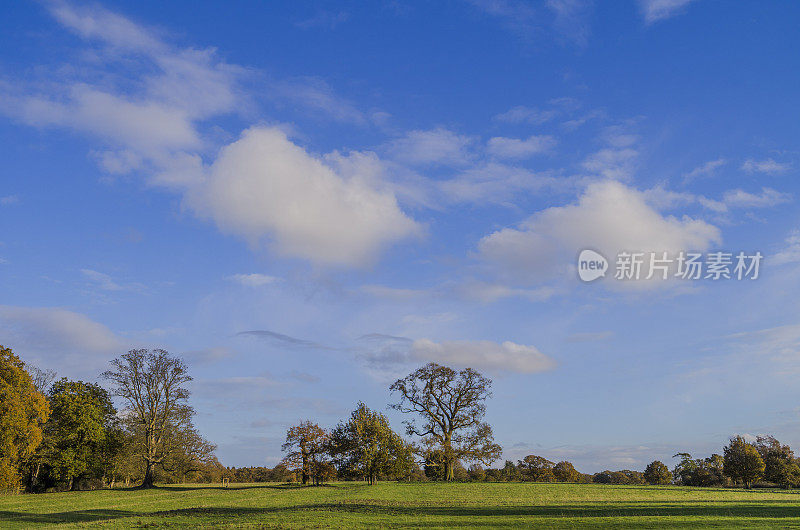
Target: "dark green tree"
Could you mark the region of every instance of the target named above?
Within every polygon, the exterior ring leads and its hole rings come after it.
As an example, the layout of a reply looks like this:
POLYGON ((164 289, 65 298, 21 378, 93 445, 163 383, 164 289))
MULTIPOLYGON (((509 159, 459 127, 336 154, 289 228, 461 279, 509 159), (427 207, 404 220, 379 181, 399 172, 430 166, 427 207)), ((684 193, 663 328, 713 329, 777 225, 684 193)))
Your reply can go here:
POLYGON ((553 466, 553 473, 557 481, 562 482, 579 482, 581 479, 581 475, 569 461, 561 461, 553 466))
POLYGON ((730 439, 730 444, 724 448, 724 473, 738 483, 749 489, 753 483, 760 479, 764 476, 765 465, 764 462, 755 446, 746 442, 742 436, 737 436, 730 439))
POLYGON ((789 446, 781 444, 778 440, 771 436, 758 436, 755 446, 764 461, 765 467, 764 476, 765 480, 785 488, 800 486, 800 469, 794 456, 793 452, 789 446))
POLYGON ((411 471, 413 464, 413 448, 391 429, 385 416, 368 408, 364 403, 359 402, 356 408, 346 422, 340 422, 330 435, 329 450, 333 461, 341 475, 363 477, 369 484, 373 484, 382 476, 406 477, 411 471))
POLYGON ((528 480, 536 482, 555 482, 555 477, 553 470, 554 463, 540 456, 532 455, 528 455, 522 460, 518 462, 517 466, 521 473, 523 480, 528 480))
POLYGON ((673 477, 666 465, 660 461, 652 461, 646 468, 644 472, 644 478, 648 484, 655 485, 665 485, 671 483, 673 477))
POLYGON ((111 438, 117 426, 116 411, 107 392, 98 385, 81 381, 71 381, 64 378, 54 383, 49 390, 49 399, 51 414, 44 428, 45 436, 42 446, 44 458, 50 477, 57 482, 65 483, 68 489, 78 489, 81 478, 98 477, 104 476, 105 465, 109 450, 114 442, 111 438))

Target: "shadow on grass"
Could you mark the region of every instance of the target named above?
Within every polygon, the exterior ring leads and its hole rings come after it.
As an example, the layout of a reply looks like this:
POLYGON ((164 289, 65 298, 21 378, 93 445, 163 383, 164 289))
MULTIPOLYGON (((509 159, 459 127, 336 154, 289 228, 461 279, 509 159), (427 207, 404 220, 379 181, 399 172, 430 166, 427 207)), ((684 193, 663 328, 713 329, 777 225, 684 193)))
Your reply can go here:
POLYGON ((0 524, 4 521, 15 522, 48 524, 93 522, 97 521, 120 518, 135 515, 134 513, 121 510, 99 509, 92 510, 80 510, 68 512, 41 514, 0 511, 0 524))
POLYGON ((220 485, 157 485, 149 488, 127 487, 129 488, 119 487, 111 489, 94 490, 92 491, 115 492, 145 492, 149 491, 160 492, 168 492, 173 491, 178 492, 204 490, 213 491, 230 491, 254 489, 265 489, 286 490, 299 489, 310 486, 303 486, 298 484, 286 483, 262 483, 258 484, 232 484, 227 488, 220 485))
MULTIPOLYGON (((241 518, 319 511, 369 515, 385 515, 410 517, 477 518, 544 517, 587 518, 650 517, 745 517, 753 519, 777 519, 800 518, 800 505, 747 504, 719 503, 712 505, 689 506, 677 504, 652 504, 645 506, 613 505, 598 506, 594 504, 549 506, 434 507, 428 506, 395 506, 365 503, 316 503, 282 507, 201 507, 152 512, 136 512, 98 509, 46 514, 40 514, 0 511, 0 521, 31 523, 78 523, 130 517, 159 518, 170 517, 185 517, 218 518, 229 522, 241 518)), ((491 521, 481 523, 473 521, 477 524, 491 524, 491 521)), ((470 520, 463 524, 473 524, 470 520)))

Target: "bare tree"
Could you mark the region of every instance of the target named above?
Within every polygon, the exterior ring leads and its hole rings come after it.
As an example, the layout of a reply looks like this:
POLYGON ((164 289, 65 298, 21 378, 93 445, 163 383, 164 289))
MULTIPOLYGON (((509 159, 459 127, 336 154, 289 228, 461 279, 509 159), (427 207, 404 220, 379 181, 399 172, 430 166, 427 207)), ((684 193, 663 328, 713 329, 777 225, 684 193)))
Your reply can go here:
POLYGON ((102 373, 103 377, 115 385, 114 394, 124 399, 127 405, 127 419, 134 425, 132 431, 135 435, 135 450, 145 463, 146 469, 141 488, 153 487, 153 472, 156 465, 162 465, 166 458, 176 449, 174 432, 193 428, 191 422, 194 411, 188 404, 189 391, 182 386, 192 380, 185 363, 179 358, 171 356, 167 351, 160 349, 151 350, 139 349, 132 350, 111 362, 113 369, 102 373))
POLYGON ((418 413, 424 422, 420 428, 412 421, 406 422, 408 434, 422 437, 424 447, 423 454, 431 461, 440 460, 443 467, 445 480, 452 480, 454 465, 461 460, 489 464, 500 457, 503 448, 494 443, 491 427, 482 421, 485 414, 485 400, 491 396, 491 381, 469 367, 457 373, 450 368, 433 363, 429 363, 391 385, 390 390, 400 394, 400 402, 390 406, 404 413, 418 413))
POLYGON ((46 369, 42 369, 36 366, 30 364, 26 364, 25 367, 28 372, 37 391, 45 395, 57 375, 55 371, 46 369))

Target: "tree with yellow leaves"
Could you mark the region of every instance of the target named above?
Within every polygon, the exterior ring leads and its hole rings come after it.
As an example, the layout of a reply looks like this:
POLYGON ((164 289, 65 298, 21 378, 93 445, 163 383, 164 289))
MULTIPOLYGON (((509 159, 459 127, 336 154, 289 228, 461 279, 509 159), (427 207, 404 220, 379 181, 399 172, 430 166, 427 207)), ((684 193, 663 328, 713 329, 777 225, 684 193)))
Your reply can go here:
POLYGON ((19 467, 36 449, 42 440, 42 427, 49 415, 49 407, 45 398, 36 388, 22 361, 8 348, 0 347, 0 490, 18 488, 20 484, 19 467))

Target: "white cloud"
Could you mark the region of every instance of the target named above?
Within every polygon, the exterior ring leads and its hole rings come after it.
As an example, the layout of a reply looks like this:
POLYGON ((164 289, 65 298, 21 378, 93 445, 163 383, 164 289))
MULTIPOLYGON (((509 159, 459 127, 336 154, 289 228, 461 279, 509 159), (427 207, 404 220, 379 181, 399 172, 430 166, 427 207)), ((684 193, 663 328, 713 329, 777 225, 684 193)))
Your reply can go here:
POLYGON ((393 194, 381 189, 380 179, 370 171, 371 155, 353 154, 349 157, 334 154, 322 159, 313 156, 291 141, 278 128, 256 127, 245 131, 240 139, 224 148, 208 173, 208 178, 204 185, 191 191, 187 202, 198 214, 212 218, 222 231, 244 237, 255 246, 265 237, 271 239, 275 249, 283 255, 308 259, 314 262, 358 266, 368 265, 385 245, 420 233, 420 226, 401 211, 393 194))
POLYGON ((516 159, 527 158, 533 155, 545 152, 551 149, 556 145, 556 141, 552 136, 544 135, 534 136, 522 139, 499 137, 493 137, 488 141, 487 146, 489 154, 501 158, 512 158, 516 159))
POLYGON ((0 306, 0 334, 3 338, 3 345, 11 348, 25 360, 44 368, 54 369, 67 375, 79 373, 95 377, 99 374, 91 371, 101 369, 110 358, 124 352, 126 348, 126 341, 118 337, 104 325, 94 321, 85 315, 61 308, 37 307, 0 306))
POLYGON ((280 278, 275 277, 258 273, 251 273, 249 274, 237 274, 226 277, 227 279, 248 287, 259 287, 276 283, 280 281, 280 278))
POLYGON ((688 6, 693 0, 639 0, 640 8, 646 23, 651 24, 660 20, 666 19, 682 13, 684 8, 688 6))
POLYGON ((781 163, 769 158, 770 159, 760 160, 748 159, 742 164, 741 169, 749 173, 757 172, 760 173, 775 174, 788 171, 792 167, 790 163, 781 163))
POLYGON ((419 339, 412 342, 410 357, 415 360, 421 362, 435 361, 444 364, 453 364, 493 372, 532 373, 547 371, 555 368, 556 364, 553 359, 545 355, 533 346, 522 345, 507 341, 500 343, 489 341, 446 341, 437 343, 427 339, 419 339))
POLYGON ((752 193, 739 189, 727 190, 720 199, 712 199, 705 196, 686 192, 677 192, 666 189, 662 186, 658 186, 643 192, 649 204, 660 209, 668 209, 679 205, 696 204, 719 214, 723 214, 735 209, 750 209, 770 207, 791 201, 792 197, 790 194, 779 192, 771 188, 763 187, 760 193, 752 193))
POLYGON ((733 208, 759 208, 768 207, 791 201, 791 195, 774 190, 773 188, 762 188, 761 194, 755 194, 744 191, 740 189, 726 191, 723 196, 723 201, 726 206, 733 208))
POLYGON ((474 138, 457 134, 444 128, 437 128, 430 130, 417 130, 408 132, 405 136, 390 143, 388 150, 393 157, 401 161, 411 164, 426 165, 430 164, 443 165, 462 165, 466 163, 472 158, 469 152, 469 148, 474 142, 474 138))
POLYGON ((583 167, 594 174, 608 179, 623 180, 629 180, 633 175, 635 168, 635 162, 638 155, 638 151, 630 147, 608 147, 602 149, 591 155, 584 161, 583 167))
POLYGON ((533 346, 517 344, 509 341, 500 343, 484 340, 475 341, 461 340, 437 342, 427 339, 410 340, 406 338, 372 334, 363 338, 369 340, 371 347, 365 350, 360 356, 369 368, 383 374, 399 373, 410 365, 419 365, 431 362, 435 362, 459 368, 468 367, 492 373, 508 372, 529 374, 547 371, 556 367, 556 362, 533 346))
MULTIPOLYGON (((169 187, 183 194, 185 203, 201 217, 212 218, 222 231, 245 238, 255 246, 267 238, 280 254, 328 264, 363 265, 371 261, 388 244, 420 232, 420 227, 400 210, 394 193, 381 177, 382 164, 373 153, 329 154, 323 158, 312 156, 274 127, 254 127, 244 132, 239 140, 223 148, 210 166, 203 161, 220 142, 203 133, 203 121, 246 107, 249 99, 240 86, 247 70, 221 61, 213 50, 181 49, 167 43, 154 32, 100 7, 76 8, 64 3, 51 4, 51 12, 63 25, 97 46, 92 50, 95 61, 71 72, 89 72, 82 77, 96 80, 94 84, 70 79, 36 85, 50 87, 38 94, 23 86, 5 90, 0 96, 0 110, 30 125, 64 127, 97 136, 107 145, 92 154, 104 170, 117 174, 138 171, 148 175, 149 183, 169 187), (125 62, 126 68, 114 68, 114 62, 125 62)), ((288 97, 302 107, 347 121, 364 121, 357 109, 342 103, 322 81, 305 78, 272 84, 274 97, 288 97)), ((455 162, 459 148, 447 145, 461 137, 438 130, 409 135, 410 157, 418 161, 455 162)), ((101 287, 116 289, 113 281, 95 276, 101 287)))
POLYGON ((246 101, 238 85, 246 70, 220 60, 213 50, 181 49, 168 44, 153 32, 100 7, 77 8, 65 3, 52 3, 49 10, 60 23, 94 45, 92 52, 93 61, 68 70, 69 74, 51 74, 47 82, 27 86, 21 83, 6 86, 0 98, 0 111, 32 126, 69 128, 98 137, 106 149, 92 153, 102 168, 112 173, 125 173, 136 170, 146 170, 154 184, 183 187, 194 183, 202 176, 203 166, 199 152, 210 148, 210 142, 199 133, 198 125, 204 120, 241 109, 246 101), (126 65, 124 69, 114 67, 121 62, 126 65))
POLYGON ((585 248, 596 249, 606 256, 614 256, 621 250, 648 252, 691 250, 705 250, 712 244, 722 241, 719 229, 703 221, 685 216, 681 219, 671 216, 664 216, 650 205, 645 194, 615 181, 603 181, 589 185, 576 204, 545 209, 533 215, 516 228, 504 228, 483 238, 478 245, 480 257, 490 264, 501 274, 513 279, 537 283, 559 274, 567 273, 579 251, 585 248))
POLYGON ((784 248, 769 259, 769 262, 774 265, 777 265, 789 263, 800 263, 800 230, 794 230, 786 239, 784 248))

